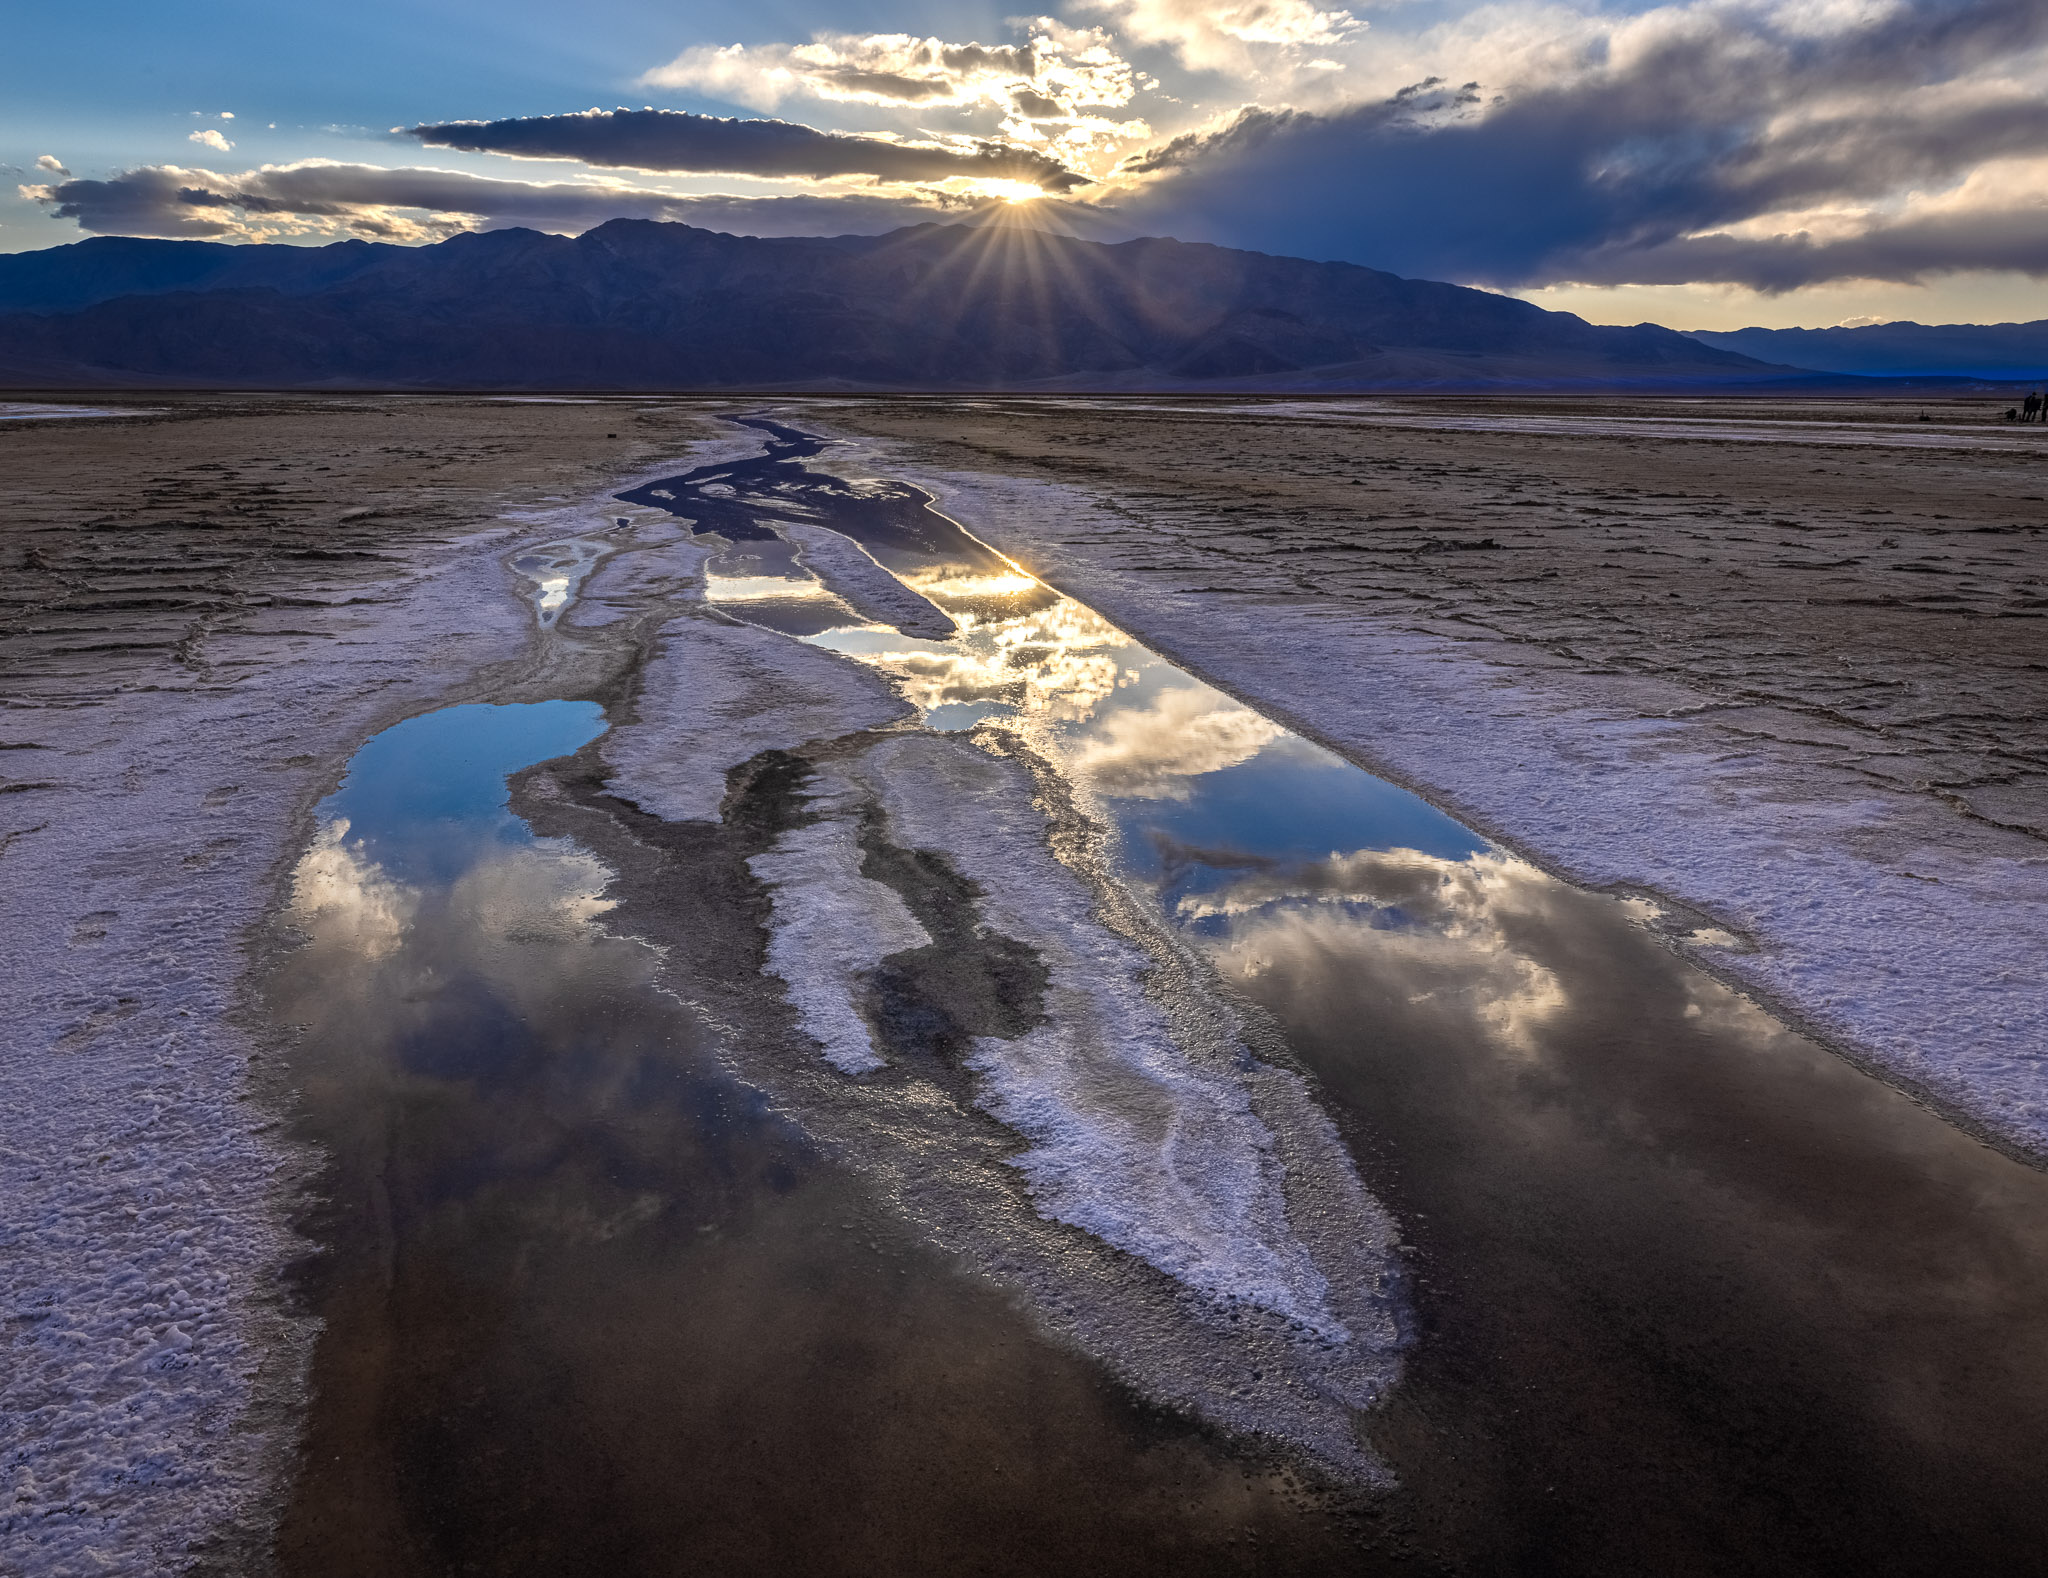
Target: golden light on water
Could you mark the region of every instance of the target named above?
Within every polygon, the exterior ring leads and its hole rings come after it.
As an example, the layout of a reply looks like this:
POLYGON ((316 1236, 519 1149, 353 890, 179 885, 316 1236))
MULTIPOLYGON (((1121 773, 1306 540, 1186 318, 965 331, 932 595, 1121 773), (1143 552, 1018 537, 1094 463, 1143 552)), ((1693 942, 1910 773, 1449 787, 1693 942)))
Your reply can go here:
POLYGON ((789 578, 765 576, 706 576, 703 593, 708 602, 747 602, 761 600, 828 598, 835 595, 816 578, 789 578))
POLYGON ((1034 577, 1019 571, 1006 574, 949 574, 939 571, 926 571, 903 577, 914 589, 929 597, 961 599, 983 599, 1017 595, 1035 589, 1039 584, 1034 577))

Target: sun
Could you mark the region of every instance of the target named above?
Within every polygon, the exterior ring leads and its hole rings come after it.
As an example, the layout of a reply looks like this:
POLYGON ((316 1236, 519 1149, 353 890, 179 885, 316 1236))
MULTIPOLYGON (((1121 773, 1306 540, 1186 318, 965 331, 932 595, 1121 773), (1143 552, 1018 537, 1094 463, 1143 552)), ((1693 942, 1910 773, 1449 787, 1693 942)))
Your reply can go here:
POLYGON ((971 187, 972 196, 1002 201, 1009 204, 1022 204, 1042 197, 1044 193, 1040 187, 1029 182, 1017 180, 976 178, 971 187))

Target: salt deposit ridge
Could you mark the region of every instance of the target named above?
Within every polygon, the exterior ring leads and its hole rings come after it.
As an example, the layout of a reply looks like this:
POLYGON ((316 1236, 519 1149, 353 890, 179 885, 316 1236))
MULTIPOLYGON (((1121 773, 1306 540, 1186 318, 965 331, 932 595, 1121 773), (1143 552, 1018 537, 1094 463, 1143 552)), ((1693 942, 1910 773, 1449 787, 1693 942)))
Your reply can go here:
MULTIPOLYGON (((829 550, 813 518, 847 490, 779 460, 696 472, 634 493, 692 519, 708 508, 734 542, 705 563, 704 602, 670 621, 643 673, 636 714, 603 742, 610 791, 665 819, 719 819, 730 772, 763 751, 807 751, 815 761, 798 825, 748 864, 774 897, 767 966, 782 979, 816 1055, 846 1081, 802 1100, 808 1123, 850 1133, 861 1165, 893 1178, 920 1153, 912 1215, 1032 1296, 1040 1316, 1150 1395, 1232 1427, 1290 1441, 1351 1476, 1377 1473, 1349 1420, 1392 1382, 1402 1341, 1390 1221, 1360 1186, 1343 1146, 1296 1076, 1253 1059, 1199 965, 1120 896, 1099 856, 1053 856, 1063 832, 1020 748, 943 731, 983 715, 974 680, 1029 643, 1042 661, 1017 665, 994 688, 1030 691, 1032 706, 1002 709, 1026 733, 1047 717, 1087 718, 1116 692, 1121 634, 959 537, 962 565, 874 539, 829 550), (979 931, 1030 952, 1046 973, 1029 1030, 976 1035, 963 1063, 979 1108, 1031 1143, 995 1174, 940 1090, 926 1090, 918 1053, 892 1042, 874 985, 894 958, 935 945, 957 953, 972 937, 934 937, 890 884, 870 874, 877 835, 892 847, 938 855, 972 887, 979 931), (1043 1225, 1079 1230, 1064 1258, 1092 1264, 1078 1282, 1043 1225), (850 557, 868 568, 840 602, 826 594, 850 557), (901 625, 869 624, 858 611, 894 604, 901 625), (808 639, 774 627, 794 610, 812 626, 808 639), (792 561, 762 523, 803 547, 792 561), (1026 1190, 1004 1202, 1005 1173, 1026 1190), (900 589, 878 597, 877 576, 900 589)), ((792 1098, 739 1044, 734 1069, 792 1098)), ((1214 697, 1227 714, 1250 721, 1250 749, 1281 732, 1214 697)), ((590 581, 594 597, 630 567, 629 553, 590 581)), ((1153 763, 1167 776, 1228 760, 1229 745, 1210 761, 1153 763)), ((799 436, 776 428, 770 454, 786 456, 799 436)))

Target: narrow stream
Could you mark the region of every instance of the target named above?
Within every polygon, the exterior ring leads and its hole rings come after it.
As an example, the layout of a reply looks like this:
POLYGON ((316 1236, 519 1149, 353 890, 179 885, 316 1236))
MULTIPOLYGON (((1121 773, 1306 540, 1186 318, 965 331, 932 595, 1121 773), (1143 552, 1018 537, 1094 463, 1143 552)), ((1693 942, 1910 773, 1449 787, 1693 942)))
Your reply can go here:
MULTIPOLYGON (((914 717, 735 770, 721 821, 661 822, 606 790, 596 701, 453 707, 389 729, 359 751, 299 869, 290 920, 307 939, 278 969, 272 1004, 306 1032, 293 1056, 304 1130, 332 1159, 306 1298, 325 1319, 307 1455, 282 1545, 289 1572, 1136 1572, 1893 1573, 2048 1570, 2041 1442, 2048 1439, 2048 1178, 1985 1148, 1741 999, 1687 956, 1735 942, 1647 904, 1577 890, 1197 680, 981 544, 901 483, 830 475, 825 441, 754 418, 767 450, 620 496, 680 516, 709 549, 686 634, 743 623, 886 677, 914 717), (1233 1025, 1214 1051, 1144 1076, 1176 1093, 1164 1129, 1051 1038, 1086 992, 1114 1041, 1233 1025), (1014 840, 1020 783, 1046 812, 1062 865, 1014 840), (1066 956, 1059 927, 1108 939, 1066 956)), ((548 640, 576 640, 576 597, 619 536, 548 543, 517 558, 548 640)))

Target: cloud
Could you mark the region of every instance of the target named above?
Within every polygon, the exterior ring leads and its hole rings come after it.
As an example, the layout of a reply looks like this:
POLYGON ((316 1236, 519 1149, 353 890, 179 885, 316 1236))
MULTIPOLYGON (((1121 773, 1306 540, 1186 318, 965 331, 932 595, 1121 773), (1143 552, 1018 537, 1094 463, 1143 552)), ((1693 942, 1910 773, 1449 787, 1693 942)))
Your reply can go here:
POLYGON ((1068 163, 1109 157, 1153 133, 1146 121, 1103 114, 1129 104, 1140 91, 1159 87, 1123 57, 1109 33, 1101 28, 1075 28, 1042 16, 1028 22, 1025 42, 1005 45, 959 44, 905 34, 817 34, 807 45, 695 46, 640 79, 651 86, 694 91, 766 111, 793 97, 910 111, 994 109, 1002 112, 1001 133, 1013 143, 1042 147, 1068 163))
POLYGON ((1845 277, 1906 279, 1942 269, 2007 266, 2048 273, 2039 199, 1971 180, 1994 163, 2048 157, 2048 9, 2034 0, 1953 0, 1860 4, 1702 0, 1618 18, 1563 14, 1547 35, 1525 12, 1494 12, 1415 46, 1443 62, 1477 58, 1503 73, 1491 85, 1428 80, 1389 98, 1324 110, 1253 107, 1128 159, 1120 213, 1133 226, 1199 239, 1365 262, 1412 274, 1497 285, 1735 280, 1774 289, 1845 277))
MULTIPOLYGON (((573 232, 622 214, 763 234, 878 231, 927 218, 975 218, 956 188, 998 179, 1076 196, 1049 209, 1092 235, 1164 234, 1506 288, 1727 283, 1776 292, 1834 280, 1917 281, 1966 268, 2048 274, 2048 7, 2039 0, 1678 0, 1630 12, 1539 0, 1500 0, 1409 32, 1373 31, 1327 0, 1082 0, 1102 26, 1026 20, 1020 42, 987 44, 905 34, 819 34, 806 44, 691 48, 646 79, 767 109, 790 98, 868 107, 910 121, 944 112, 1001 136, 850 134, 790 123, 645 110, 426 125, 411 132, 422 143, 626 169, 881 185, 772 199, 668 194, 654 180, 501 181, 455 172, 307 162, 224 175, 163 165, 86 183, 46 155, 32 197, 89 229, 153 235, 265 236, 323 231, 412 240, 512 223, 573 232), (1164 117, 1198 114, 1161 92, 1129 54, 1166 49, 1188 69, 1232 73, 1264 99, 1160 140, 1131 111, 1150 92, 1164 117)), ((217 154, 232 146, 218 130, 194 135, 217 154)))
POLYGON ((1016 110, 1018 93, 1028 94, 1034 117, 1047 118, 1128 104, 1139 87, 1139 76, 1101 29, 1072 29, 1045 17, 1032 21, 1026 42, 1013 45, 956 44, 905 34, 817 34, 805 45, 695 46, 640 79, 647 85, 694 90, 765 111, 792 97, 899 107, 988 106, 1016 110))
POLYGON ((2048 210, 2038 205, 1982 209, 1963 220, 1879 222, 1852 236, 1831 239, 1800 232, 1753 238, 1722 233, 1693 237, 1632 253, 1611 263, 1596 255, 1575 271, 1587 283, 1730 283, 1773 295, 1836 279, 1920 283, 1933 276, 1969 270, 2007 270, 2039 277, 2048 275, 2048 210))
POLYGON ((191 132, 187 140, 220 152, 229 152, 234 145, 218 130, 210 128, 191 132))
POLYGON ((73 179, 20 189, 23 196, 92 233, 169 237, 208 237, 262 240, 286 235, 343 234, 400 242, 429 241, 464 230, 519 225, 576 234, 616 217, 664 220, 753 235, 878 234, 917 222, 969 222, 1005 205, 938 192, 824 194, 766 198, 674 194, 611 182, 538 183, 489 179, 461 172, 309 161, 230 174, 172 166, 146 166, 106 180, 73 179))
POLYGON ((669 172, 721 173, 771 178, 825 179, 862 175, 895 182, 937 182, 953 179, 1020 181, 1051 191, 1066 191, 1087 181, 1042 152, 986 141, 969 141, 965 147, 827 132, 780 120, 731 119, 673 111, 592 110, 575 114, 415 126, 404 133, 429 145, 539 159, 571 159, 595 166, 669 172))
POLYGON ((294 921, 314 937, 341 945, 373 961, 395 952, 420 907, 419 890, 390 877, 379 864, 365 856, 362 843, 348 844, 349 820, 337 819, 324 824, 294 870, 291 909, 294 921))
POLYGON ((1585 912, 1558 883, 1515 857, 1485 854, 1454 862, 1410 849, 1346 853, 1299 867, 1261 870, 1210 893, 1190 894, 1176 906, 1182 919, 1225 919, 1229 924, 1212 931, 1226 975, 1255 976, 1318 957, 1345 960, 1345 970, 1371 978, 1375 997, 1394 1019, 1433 1024, 1442 1032, 1473 1034, 1522 1059, 1545 1059, 1556 1034, 1570 1031, 1572 1002, 1565 977, 1551 963, 1586 957, 1585 912), (1553 940, 1551 948, 1531 948, 1530 938, 1553 940))
MULTIPOLYGON (((1367 25, 1347 10, 1317 7, 1311 0, 1080 0, 1081 8, 1110 16, 1121 33, 1138 43, 1168 47, 1190 69, 1248 75, 1276 64, 1275 55, 1326 51, 1361 34, 1367 25)), ((1339 62, 1302 62, 1316 69, 1330 69, 1339 62)))
POLYGON ((44 154, 37 157, 35 164, 38 169, 68 179, 70 171, 53 155, 44 154))

